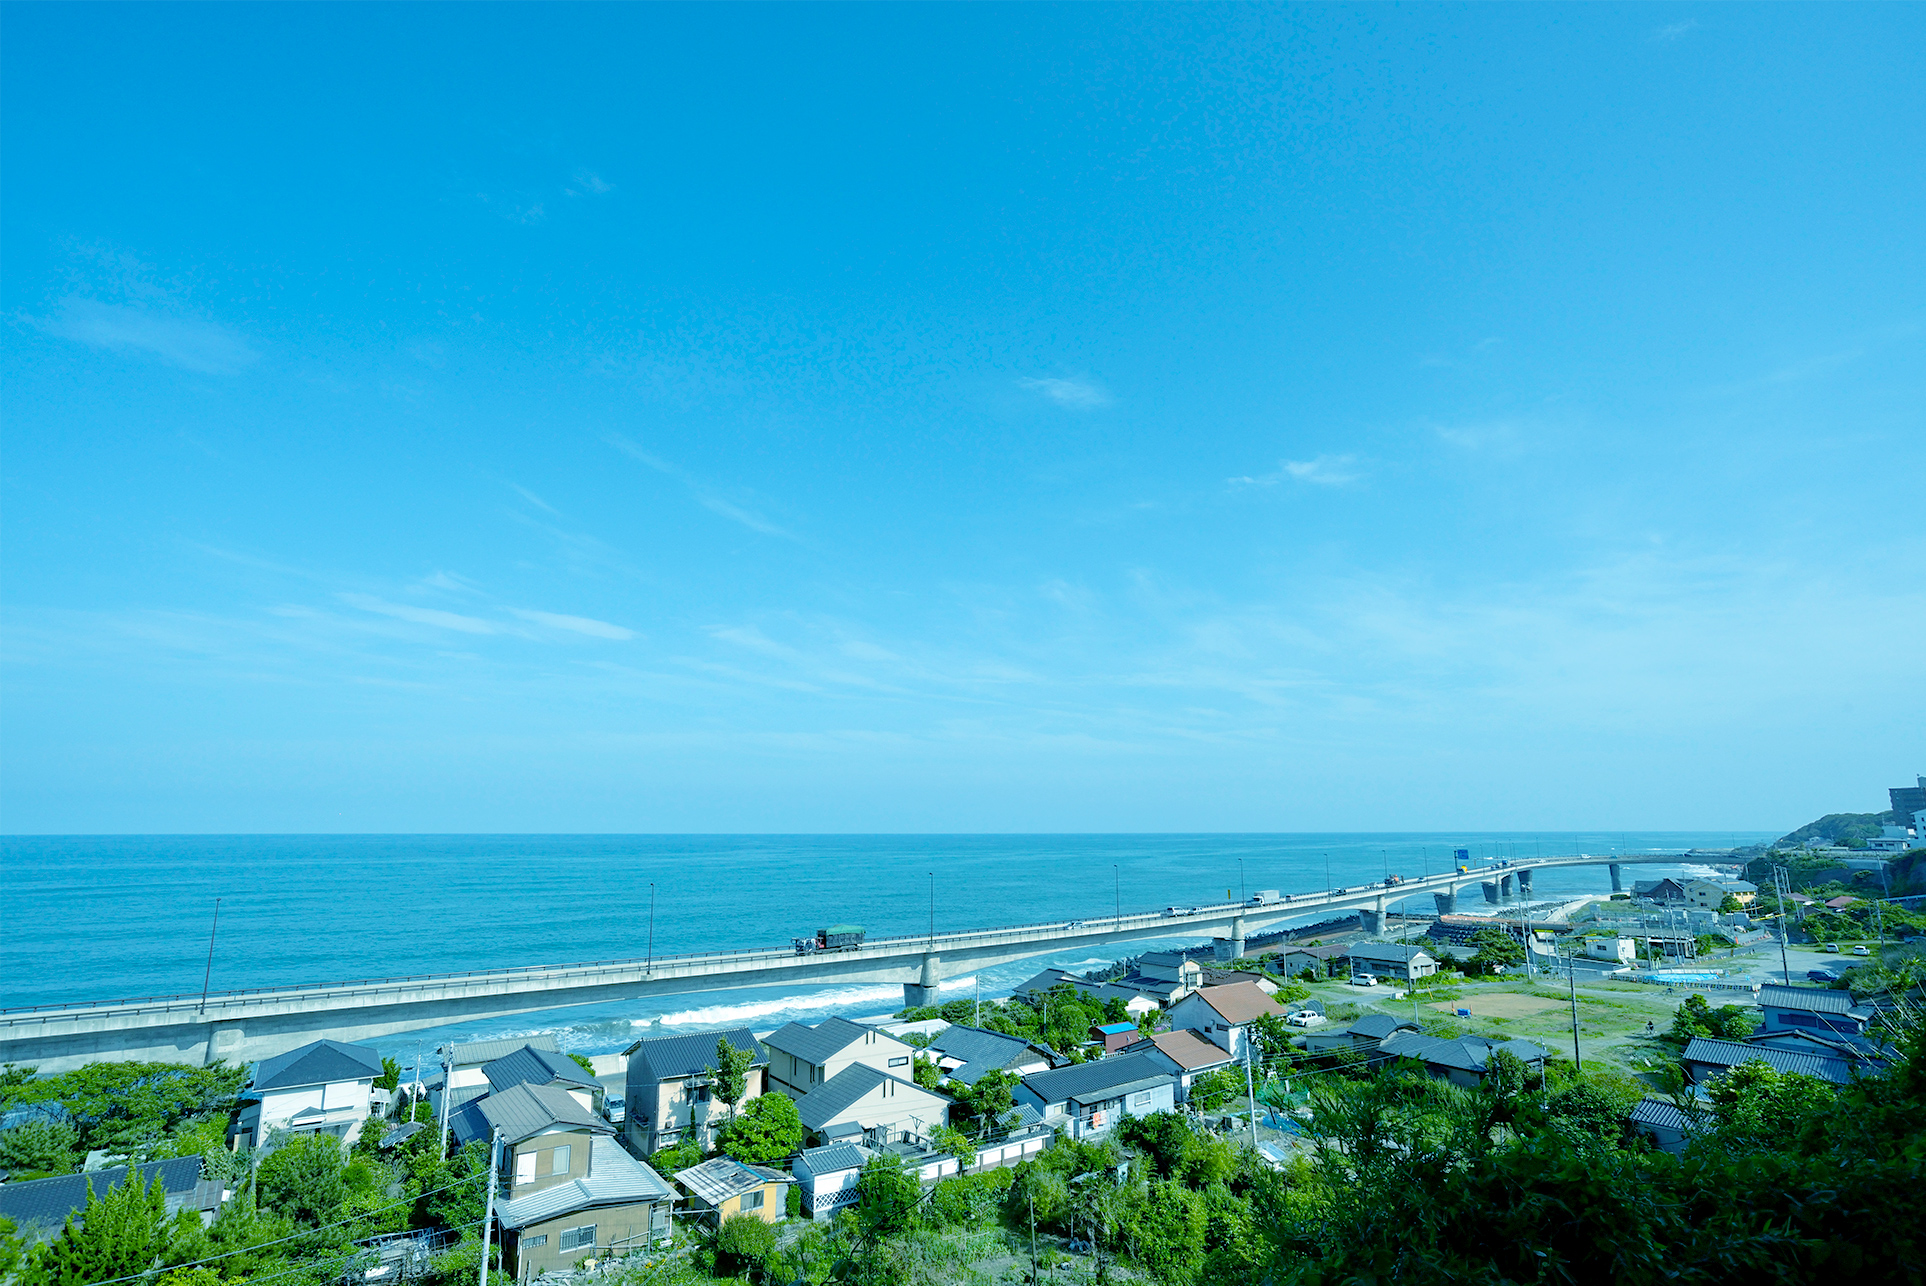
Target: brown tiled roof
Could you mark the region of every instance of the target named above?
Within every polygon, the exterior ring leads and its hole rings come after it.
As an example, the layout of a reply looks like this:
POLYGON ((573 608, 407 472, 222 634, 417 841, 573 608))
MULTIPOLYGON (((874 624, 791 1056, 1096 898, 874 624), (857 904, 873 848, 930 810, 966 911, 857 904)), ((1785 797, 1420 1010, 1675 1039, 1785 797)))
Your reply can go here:
POLYGON ((1266 1014, 1281 1016, 1288 1012, 1254 983, 1236 983, 1224 985, 1203 987, 1196 993, 1214 1010, 1231 1024, 1244 1024, 1266 1014))
POLYGON ((1227 1062, 1232 1058, 1226 1051, 1186 1029, 1154 1034, 1150 1039, 1163 1054, 1170 1058, 1186 1071, 1227 1062))

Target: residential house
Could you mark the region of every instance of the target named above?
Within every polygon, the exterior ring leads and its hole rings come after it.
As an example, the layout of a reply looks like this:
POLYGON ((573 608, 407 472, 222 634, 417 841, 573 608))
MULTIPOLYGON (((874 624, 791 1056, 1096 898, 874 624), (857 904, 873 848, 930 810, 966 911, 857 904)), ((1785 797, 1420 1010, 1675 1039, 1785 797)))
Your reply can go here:
POLYGON ((1751 1043, 1695 1036, 1687 1045, 1680 1059, 1691 1081, 1696 1084, 1706 1084, 1723 1076, 1733 1068, 1754 1061, 1759 1061, 1779 1072, 1796 1072, 1836 1084, 1846 1084, 1851 1078, 1848 1060, 1751 1043))
POLYGON ((1203 970, 1203 978, 1202 985, 1210 986, 1227 985, 1243 982, 1253 983, 1269 994, 1275 994, 1279 987, 1278 981, 1266 973, 1237 970, 1211 968, 1203 970))
POLYGON ((600 1083, 571 1058, 559 1052, 525 1044, 519 1048, 484 1065, 481 1070, 490 1093, 498 1093, 519 1084, 557 1086, 565 1090, 583 1107, 592 1111, 598 1109, 602 1090, 600 1083))
MULTIPOLYGON (((560 1053, 553 1035, 543 1034, 529 1037, 456 1044, 445 1048, 444 1057, 449 1085, 457 1090, 487 1085, 486 1066, 525 1048, 551 1053, 560 1053)), ((457 1105, 462 1101, 457 1094, 457 1105)))
POLYGON ((1135 1023, 1119 1022, 1093 1026, 1090 1030, 1091 1039, 1102 1043, 1105 1053, 1110 1054, 1147 1038, 1135 1023))
POLYGON ((116 1166, 86 1173, 0 1183, 0 1219, 11 1220, 14 1234, 29 1246, 59 1236, 69 1215, 79 1216, 87 1204, 89 1186, 96 1197, 104 1198, 111 1190, 130 1181, 149 1189, 158 1178, 164 1190, 167 1216, 171 1219, 183 1210, 194 1210, 207 1225, 221 1206, 222 1182, 201 1179, 201 1158, 197 1155, 131 1166, 116 1166))
POLYGON ((1017 1104, 1035 1109, 1045 1125, 1058 1124, 1074 1139, 1108 1131, 1126 1116, 1141 1116, 1175 1109, 1178 1078, 1173 1063, 1147 1041, 1141 1052, 1128 1052, 1086 1063, 1025 1076, 1016 1092, 1017 1104))
POLYGON ((1304 1047, 1308 1053, 1324 1055, 1352 1053, 1374 1055, 1383 1041, 1401 1032, 1419 1032, 1416 1022, 1382 1013, 1366 1014, 1344 1026, 1310 1030, 1303 1038, 1304 1047))
POLYGON ((1019 1077, 1034 1071, 1046 1070, 1056 1062, 1049 1052, 1021 1038, 972 1026, 957 1024, 948 1027, 930 1041, 925 1052, 936 1059, 938 1068, 948 1078, 971 1086, 988 1071, 1006 1071, 1019 1077))
POLYGON ((1635 881, 1633 889, 1633 900, 1643 900, 1663 905, 1685 906, 1689 903, 1683 881, 1670 878, 1657 880, 1635 881))
POLYGON ((1829 989, 1767 984, 1760 988, 1758 1003, 1764 1015, 1762 1030, 1771 1031, 1803 1029, 1861 1035, 1873 1014, 1872 1010, 1855 1004, 1849 992, 1829 989))
POLYGON ((857 1201, 860 1172, 874 1153, 870 1149, 852 1142, 837 1142, 804 1150, 794 1160, 792 1172, 802 1194, 802 1209, 805 1216, 812 1219, 827 1217, 857 1201))
POLYGON ((1841 910, 1847 907, 1860 903, 1863 899, 1850 895, 1842 895, 1827 900, 1824 904, 1830 910, 1841 910))
POLYGON ((1100 1000, 1117 996, 1125 1000, 1127 1010, 1148 1012, 1147 1006, 1166 1007, 1185 995, 1204 985, 1204 966, 1183 952, 1151 952, 1131 960, 1129 973, 1094 987, 1093 992, 1100 1000), (1133 1001, 1144 1003, 1133 1007, 1133 1001))
POLYGON ((691 1208, 698 1212, 713 1215, 717 1223, 737 1214, 752 1214, 772 1224, 785 1218, 788 1187, 797 1181, 789 1174, 773 1168, 751 1165, 723 1156, 674 1173, 674 1178, 689 1194, 691 1208))
POLYGON ((1489 1070, 1492 1059, 1499 1050, 1507 1051, 1524 1063, 1529 1072, 1542 1072, 1548 1051, 1523 1039, 1496 1041, 1474 1035, 1450 1039, 1432 1037, 1403 1029, 1379 1042, 1377 1053, 1385 1059, 1409 1058, 1421 1062, 1432 1076, 1466 1088, 1478 1087, 1489 1070))
POLYGON ((1235 1065, 1235 1060, 1226 1050, 1188 1029, 1174 1029, 1152 1035, 1149 1039, 1156 1049, 1175 1067, 1177 1076, 1176 1103, 1188 1102, 1191 1088, 1197 1078, 1213 1070, 1235 1065))
POLYGON ((1080 976, 1061 969, 1047 968, 1013 989, 1013 995, 1036 998, 1046 994, 1057 986, 1066 985, 1078 990, 1087 991, 1096 985, 1080 976))
POLYGON ((1658 1150, 1677 1155, 1684 1151, 1691 1133, 1690 1123, 1677 1105, 1666 1099, 1646 1097, 1634 1107, 1628 1118, 1634 1129, 1646 1136, 1658 1150))
POLYGON ((470 1101, 449 1117, 449 1133, 456 1146, 500 1140, 497 1211, 508 1270, 519 1278, 564 1269, 587 1256, 642 1247, 668 1238, 674 1193, 652 1169, 627 1154, 614 1140, 614 1127, 588 1107, 565 1085, 519 1083, 470 1101))
POLYGON ((1309 970, 1319 977, 1349 976, 1348 947, 1340 944, 1294 947, 1274 958, 1279 963, 1286 975, 1295 978, 1309 970))
POLYGON ((1244 1035, 1250 1023, 1259 1017, 1267 1015, 1281 1017, 1288 1011, 1254 984, 1245 983, 1219 987, 1207 987, 1184 996, 1170 1009, 1171 1028, 1192 1030, 1222 1048, 1234 1058, 1242 1058, 1244 1035))
POLYGON ((769 1085, 798 1100, 854 1064, 905 1078, 910 1077, 914 1047, 874 1028, 832 1016, 813 1026, 792 1022, 766 1037, 762 1042, 767 1052, 769 1085))
POLYGON ((1889 1044, 1869 1036, 1805 1029, 1761 1029, 1745 1038, 1747 1044, 1811 1054, 1824 1058, 1836 1058, 1858 1067, 1864 1075, 1883 1070, 1899 1057, 1899 1052, 1889 1044))
POLYGON ((275 1130, 286 1130, 298 1134, 331 1133, 349 1147, 358 1139, 373 1104, 373 1081, 384 1073, 379 1054, 368 1048, 323 1038, 257 1064, 232 1134, 240 1147, 260 1147, 275 1130))
POLYGON ((1687 905, 1693 908, 1717 911, 1726 897, 1733 897, 1743 906, 1756 900, 1758 890, 1756 885, 1742 880, 1717 880, 1695 879, 1687 882, 1684 887, 1687 905))
POLYGON ((624 1134, 630 1149, 643 1157, 692 1137, 706 1150, 712 1145, 715 1127, 726 1116, 727 1106, 713 1098, 713 1071, 717 1062, 717 1043, 722 1038, 752 1059, 739 1109, 767 1091, 769 1056, 747 1027, 729 1031, 651 1038, 636 1042, 626 1049, 624 1134))
POLYGON ((861 1141, 875 1147, 908 1139, 928 1139, 936 1128, 947 1124, 954 1100, 944 1094, 918 1086, 910 1079, 880 1070, 866 1063, 851 1063, 797 1101, 798 1113, 808 1133, 828 1141, 846 1140, 861 1141))
POLYGON ((1368 973, 1378 977, 1402 980, 1415 980, 1431 976, 1437 972, 1437 960, 1422 948, 1413 945, 1378 942, 1351 943, 1349 950, 1349 960, 1354 974, 1368 973))
POLYGON ((629 1155, 611 1135, 593 1134, 587 1139, 588 1166, 579 1175, 557 1166, 531 1184, 508 1187, 508 1176, 503 1177, 504 1193, 497 1198, 496 1214, 502 1233, 504 1269, 519 1280, 528 1280, 546 1272, 567 1270, 584 1258, 623 1254, 670 1241, 675 1190, 651 1167, 629 1155))

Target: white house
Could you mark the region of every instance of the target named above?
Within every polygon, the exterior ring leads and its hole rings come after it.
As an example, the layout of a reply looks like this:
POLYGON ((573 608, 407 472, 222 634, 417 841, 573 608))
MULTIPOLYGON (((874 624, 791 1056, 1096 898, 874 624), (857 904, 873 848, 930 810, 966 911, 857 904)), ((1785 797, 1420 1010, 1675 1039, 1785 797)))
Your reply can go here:
POLYGON ((1179 1074, 1170 1059, 1145 1040, 1142 1053, 1123 1053, 1078 1065, 1033 1074, 1022 1079, 1015 1096, 1018 1104, 1035 1109, 1045 1125, 1059 1126, 1074 1139, 1109 1131, 1127 1116, 1142 1116, 1175 1109, 1179 1074))
POLYGON ((797 1111, 807 1131, 830 1141, 848 1139, 879 1147, 903 1141, 928 1140, 935 1128, 947 1124, 954 1099, 863 1063, 852 1063, 797 1101, 797 1111))
POLYGON ((243 1107, 234 1128, 234 1138, 240 1147, 259 1147, 275 1130, 332 1134, 351 1146, 357 1139, 374 1103, 373 1081, 384 1073, 381 1059, 373 1050, 324 1038, 257 1064, 250 1088, 242 1095, 243 1107))
POLYGON ((1205 987, 1183 996, 1170 1010, 1172 1028, 1193 1031, 1226 1051, 1234 1058, 1242 1058, 1244 1033, 1251 1022, 1264 1014, 1283 1018, 1287 1010, 1253 983, 1239 983, 1229 985, 1205 987))
POLYGON ((1742 905, 1751 903, 1757 897, 1757 885, 1741 880, 1714 880, 1694 879, 1684 885, 1685 901, 1691 908, 1716 911, 1727 896, 1733 897, 1742 905))
POLYGON ((1637 944, 1633 938, 1606 938, 1604 939, 1587 939, 1584 945, 1584 953, 1587 957, 1614 961, 1623 964, 1631 964, 1636 957, 1637 944))
POLYGON ((883 1073, 907 1079, 912 1075, 913 1047, 880 1030, 833 1016, 813 1026, 792 1022, 763 1038, 761 1044, 768 1054, 768 1085, 800 1100, 853 1065, 863 1065, 883 1073))

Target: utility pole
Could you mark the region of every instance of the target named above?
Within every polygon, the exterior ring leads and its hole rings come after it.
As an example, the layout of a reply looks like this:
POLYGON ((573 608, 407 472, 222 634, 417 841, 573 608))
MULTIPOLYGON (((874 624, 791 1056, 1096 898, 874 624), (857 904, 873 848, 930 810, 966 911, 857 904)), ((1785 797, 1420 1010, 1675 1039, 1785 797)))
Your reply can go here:
POLYGON ((1040 1272, 1037 1249, 1033 1194, 1026 1183, 1026 1200, 1029 1212, 1031 1250, 1032 1254, 1032 1286, 1037 1286, 1040 1272))
POLYGON ((499 1170, 499 1155, 502 1136, 500 1130, 496 1128, 491 1137, 489 1176, 484 1222, 484 1234, 477 1286, 488 1286, 489 1258, 492 1235, 492 1227, 499 1170))
POLYGON ((1579 1022, 1575 994, 1575 958, 1567 956, 1568 972, 1568 990, 1570 998, 1572 1021, 1575 1071, 1582 1073, 1582 1058, 1579 1041, 1579 1022))
POLYGON ((1249 1097, 1250 1115, 1250 1139, 1253 1150, 1257 1148, 1256 1117, 1256 1108, 1254 1092, 1254 1077, 1252 1065, 1254 1042, 1248 1025, 1243 1033, 1246 1046, 1245 1055, 1247 1078, 1247 1092, 1249 1097))
POLYGON ((442 1055, 442 1066, 444 1072, 440 1118, 440 1156, 445 1158, 450 1100, 452 1096, 452 1072, 450 1047, 444 1046, 437 1051, 442 1055))
POLYGON ((1790 913, 1789 892, 1789 874, 1785 867, 1776 865, 1772 868, 1775 892, 1779 903, 1779 933, 1782 957, 1782 975, 1784 983, 1791 985, 1787 948, 1787 920, 1790 913))
MULTIPOLYGON (((199 1013, 204 1016, 211 977, 211 966, 218 927, 218 917, 221 898, 217 897, 215 906, 204 978, 204 984, 199 1013)), ((210 1035, 210 1059, 212 1054, 212 1039, 210 1035)))

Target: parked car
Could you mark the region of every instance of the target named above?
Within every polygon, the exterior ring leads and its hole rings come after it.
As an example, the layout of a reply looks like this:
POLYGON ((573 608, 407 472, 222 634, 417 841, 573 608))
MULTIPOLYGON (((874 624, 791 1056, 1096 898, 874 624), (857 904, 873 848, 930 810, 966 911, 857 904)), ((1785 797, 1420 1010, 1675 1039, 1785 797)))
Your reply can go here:
POLYGON ((1304 1009, 1287 1015, 1285 1020, 1288 1025, 1307 1028, 1323 1024, 1327 1021, 1325 1016, 1312 1010, 1304 1009))
POLYGON ((1839 945, 1835 942, 1823 944, 1821 948, 1822 952, 1832 953, 1836 953, 1840 950, 1839 945))
POLYGON ((1363 987, 1374 987, 1378 986, 1378 980, 1374 975, 1364 974, 1358 974, 1351 977, 1351 985, 1363 987))
POLYGON ((1865 957, 1870 955, 1869 949, 1864 945, 1857 945, 1853 947, 1851 952, 1854 956, 1865 957))
POLYGON ((608 1097, 603 1104, 603 1115, 611 1124, 619 1126, 625 1123, 625 1101, 619 1097, 608 1097))
POLYGON ((1829 984, 1835 981, 1835 975, 1826 970, 1809 970, 1807 974, 1808 981, 1829 984))

